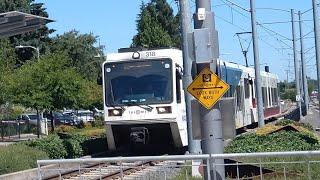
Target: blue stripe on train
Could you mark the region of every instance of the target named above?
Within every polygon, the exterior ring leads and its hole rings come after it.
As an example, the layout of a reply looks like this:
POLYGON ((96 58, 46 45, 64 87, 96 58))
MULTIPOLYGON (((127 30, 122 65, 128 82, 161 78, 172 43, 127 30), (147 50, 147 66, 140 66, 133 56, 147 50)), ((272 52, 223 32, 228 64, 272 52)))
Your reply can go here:
POLYGON ((233 86, 237 86, 239 84, 242 72, 244 72, 240 69, 237 69, 232 67, 228 67, 224 65, 226 64, 224 63, 220 65, 220 71, 221 73, 220 78, 221 78, 228 84, 233 86))

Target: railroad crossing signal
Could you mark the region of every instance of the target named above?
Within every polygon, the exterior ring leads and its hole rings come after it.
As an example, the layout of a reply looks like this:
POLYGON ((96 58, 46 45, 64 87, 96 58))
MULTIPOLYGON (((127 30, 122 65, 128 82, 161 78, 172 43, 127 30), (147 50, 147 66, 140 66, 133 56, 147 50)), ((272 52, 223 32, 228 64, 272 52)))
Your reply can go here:
POLYGON ((204 68, 198 75, 190 85, 188 86, 187 91, 197 99, 205 108, 210 109, 211 109, 216 102, 226 93, 229 88, 229 85, 222 80, 214 73, 208 68, 204 68))

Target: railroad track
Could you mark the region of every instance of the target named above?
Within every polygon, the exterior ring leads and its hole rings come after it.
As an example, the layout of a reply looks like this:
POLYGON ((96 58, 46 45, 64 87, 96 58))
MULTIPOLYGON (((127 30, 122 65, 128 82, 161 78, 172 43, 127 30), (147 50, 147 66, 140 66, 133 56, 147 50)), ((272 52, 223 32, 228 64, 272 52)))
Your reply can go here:
POLYGON ((97 180, 104 179, 110 179, 114 180, 119 179, 139 179, 148 174, 150 177, 150 174, 156 175, 160 170, 160 168, 167 166, 177 166, 177 162, 169 161, 146 161, 148 162, 136 161, 138 162, 126 163, 117 163, 111 164, 113 163, 107 164, 103 163, 95 164, 88 165, 80 168, 71 170, 67 172, 61 173, 57 175, 42 179, 49 180, 58 180, 65 179, 63 180, 72 179, 72 180, 83 179, 97 180))

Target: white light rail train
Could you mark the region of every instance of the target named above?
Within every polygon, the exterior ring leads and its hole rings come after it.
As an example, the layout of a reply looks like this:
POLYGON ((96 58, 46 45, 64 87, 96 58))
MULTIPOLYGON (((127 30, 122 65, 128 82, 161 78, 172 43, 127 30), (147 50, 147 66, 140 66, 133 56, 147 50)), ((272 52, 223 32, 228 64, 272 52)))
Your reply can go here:
MULTIPOLYGON (((175 49, 164 49, 133 51, 128 48, 117 53, 107 55, 107 58, 102 67, 103 75, 104 109, 108 148, 111 150, 116 150, 120 148, 138 145, 151 145, 153 149, 170 146, 175 148, 179 148, 187 146, 187 127, 184 94, 182 83, 183 62, 182 57, 182 51, 175 49)), ((231 86, 224 97, 235 97, 236 104, 235 109, 236 112, 234 121, 237 128, 245 127, 258 121, 256 113, 256 102, 254 78, 254 69, 233 63, 219 60, 218 65, 220 77, 231 86)), ((280 108, 277 84, 279 78, 274 74, 265 71, 261 72, 264 113, 266 119, 272 118, 280 113, 280 108)))

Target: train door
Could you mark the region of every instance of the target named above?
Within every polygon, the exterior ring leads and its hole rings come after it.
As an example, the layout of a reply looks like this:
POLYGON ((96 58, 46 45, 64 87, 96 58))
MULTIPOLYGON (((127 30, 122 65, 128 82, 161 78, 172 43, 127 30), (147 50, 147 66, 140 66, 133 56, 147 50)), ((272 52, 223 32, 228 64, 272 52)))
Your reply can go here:
POLYGON ((245 125, 248 125, 252 123, 252 116, 251 116, 252 114, 251 105, 252 107, 251 102, 252 104, 251 95, 251 90, 250 90, 252 85, 251 85, 249 80, 248 78, 244 78, 244 94, 243 92, 244 96, 244 117, 245 125))
POLYGON ((251 78, 249 81, 250 87, 250 91, 251 97, 250 95, 251 104, 250 108, 251 116, 251 121, 252 123, 257 122, 258 122, 257 117, 257 111, 256 106, 257 108, 257 102, 255 92, 255 85, 254 81, 255 82, 254 78, 251 78))
POLYGON ((173 138, 176 138, 181 139, 181 144, 178 146, 186 146, 187 144, 188 139, 187 138, 187 127, 186 110, 183 87, 182 80, 183 69, 177 64, 175 64, 176 67, 174 75, 175 89, 174 87, 175 96, 175 100, 177 108, 177 118, 176 122, 178 123, 170 123, 171 128, 172 130, 173 138), (179 135, 177 134, 178 132, 174 132, 173 128, 174 129, 179 129, 179 135))

